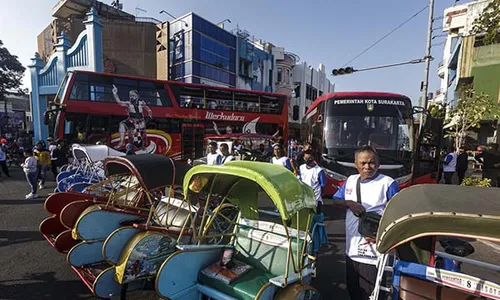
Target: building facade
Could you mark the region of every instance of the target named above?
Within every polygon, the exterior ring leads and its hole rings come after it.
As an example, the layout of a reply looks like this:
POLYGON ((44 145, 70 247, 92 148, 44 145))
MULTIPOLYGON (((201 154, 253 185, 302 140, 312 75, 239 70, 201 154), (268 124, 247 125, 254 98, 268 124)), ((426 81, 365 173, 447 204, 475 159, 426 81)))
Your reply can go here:
POLYGON ((64 33, 70 44, 76 43, 81 32, 85 30, 86 13, 93 7, 103 27, 102 36, 104 71, 110 73, 116 73, 128 75, 155 78, 157 69, 156 64, 156 51, 155 44, 156 24, 161 22, 152 18, 139 18, 124 11, 120 8, 113 7, 99 1, 87 0, 60 0, 54 7, 52 12, 53 20, 37 37, 38 51, 43 63, 47 63, 49 58, 55 51, 59 36, 64 33))
POLYGON ((158 76, 161 79, 167 79, 185 82, 230 87, 236 87, 236 36, 231 33, 193 13, 189 13, 168 23, 164 23, 161 30, 164 32, 168 31, 169 41, 168 50, 168 55, 157 56, 159 68, 163 68, 164 72, 158 76), (163 27, 169 26, 168 30, 163 27))
POLYGON ((258 90, 260 91, 273 92, 274 80, 273 82, 274 58, 272 51, 272 45, 269 43, 264 43, 259 40, 254 41, 249 39, 250 35, 247 31, 238 29, 235 32, 237 39, 238 58, 237 59, 238 73, 236 86, 241 89, 258 90))
MULTIPOLYGON (((480 42, 476 41, 476 36, 472 35, 473 21, 480 15, 483 10, 492 0, 482 0, 454 6, 444 9, 443 24, 443 30, 447 36, 444 45, 443 58, 438 67, 438 75, 441 79, 440 89, 436 93, 434 100, 436 103, 445 104, 450 107, 454 107, 457 103, 457 89, 459 84, 468 82, 472 80, 473 68, 479 76, 474 82, 474 87, 477 83, 480 90, 484 89, 482 79, 483 68, 485 64, 490 66, 495 65, 494 61, 484 62, 484 56, 490 51, 483 48, 480 42)), ((498 89, 494 92, 487 87, 490 91, 495 99, 498 97, 498 89)), ((489 73, 488 69, 485 73, 489 73)))
POLYGON ((294 95, 292 95, 289 106, 290 107, 289 116, 290 128, 295 131, 295 135, 297 139, 302 140, 305 138, 305 124, 304 119, 306 111, 316 98, 321 96, 324 94, 334 92, 334 86, 327 77, 326 71, 326 67, 322 64, 316 69, 304 62, 293 67, 293 76, 292 80, 295 91, 294 95))
MULTIPOLYGON (((465 85, 471 85, 477 93, 485 93, 500 104, 500 97, 499 93, 500 85, 500 44, 484 45, 482 41, 482 35, 473 35, 473 23, 492 0, 482 0, 453 6, 444 10, 443 25, 443 30, 447 35, 444 46, 443 58, 438 67, 438 75, 441 79, 440 89, 435 93, 434 102, 447 106, 447 111, 457 105, 459 98, 459 89, 465 85)), ((497 134, 493 120, 485 120, 476 136, 479 143, 483 144, 495 142, 497 134)))

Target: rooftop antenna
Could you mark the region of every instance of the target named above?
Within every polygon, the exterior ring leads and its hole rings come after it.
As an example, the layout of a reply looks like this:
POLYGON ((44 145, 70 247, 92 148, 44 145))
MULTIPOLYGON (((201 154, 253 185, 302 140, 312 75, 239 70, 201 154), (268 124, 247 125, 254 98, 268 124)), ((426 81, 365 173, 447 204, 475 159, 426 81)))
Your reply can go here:
POLYGON ((135 16, 138 17, 139 13, 140 12, 147 13, 147 11, 139 7, 136 7, 135 10, 135 16))

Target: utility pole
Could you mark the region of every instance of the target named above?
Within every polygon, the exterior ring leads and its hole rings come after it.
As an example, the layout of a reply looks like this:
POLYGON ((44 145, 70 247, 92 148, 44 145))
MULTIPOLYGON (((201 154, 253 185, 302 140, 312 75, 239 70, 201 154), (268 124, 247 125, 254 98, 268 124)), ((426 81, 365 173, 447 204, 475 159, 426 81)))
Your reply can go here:
MULTIPOLYGON (((435 0, 430 0, 429 5, 429 10, 428 27, 427 36, 426 53, 424 58, 425 60, 425 68, 424 79, 422 87, 422 97, 420 105, 426 109, 428 105, 428 89, 429 73, 431 57, 431 47, 433 28, 434 1, 435 0)), ((422 128, 424 119, 424 114, 421 114, 420 123, 420 128, 422 128)))

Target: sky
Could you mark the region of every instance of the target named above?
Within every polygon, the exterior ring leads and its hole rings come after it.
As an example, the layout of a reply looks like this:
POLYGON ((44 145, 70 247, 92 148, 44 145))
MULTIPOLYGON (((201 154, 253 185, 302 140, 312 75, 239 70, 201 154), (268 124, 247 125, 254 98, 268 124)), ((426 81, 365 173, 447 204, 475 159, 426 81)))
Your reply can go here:
MULTIPOLYGON (((212 22, 217 23, 228 18, 232 21, 224 27, 228 30, 238 27, 248 31, 257 38, 270 42, 300 56, 301 60, 316 68, 323 63, 329 75, 332 69, 341 67, 359 53, 428 4, 429 0, 316 0, 312 1, 286 0, 256 0, 252 1, 230 0, 121 0, 124 10, 140 17, 153 17, 163 21, 170 20, 165 14, 159 14, 159 10, 165 10, 177 17, 192 11, 212 22)), ((0 0, 0 6, 4 8, 0 10, 0 39, 13 55, 17 55, 23 65, 28 65, 37 50, 37 35, 52 21, 51 12, 57 0, 0 0)), ((424 64, 416 64, 355 73, 350 75, 329 77, 336 87, 336 91, 381 91, 407 94, 416 104, 421 94, 420 85, 424 77, 424 64)), ((425 57, 428 17, 427 9, 369 51, 350 64, 354 69, 412 60, 425 57)), ((437 74, 437 66, 443 55, 443 44, 433 46, 431 67, 429 79, 429 93, 439 88, 439 78, 437 74)), ((456 0, 437 0, 435 6, 435 18, 442 17, 444 9, 454 4, 456 0)), ((23 84, 27 87, 31 87, 29 74, 27 70, 23 84)), ((432 43, 439 44, 444 41, 444 37, 436 37, 432 43)), ((434 27, 442 27, 442 18, 435 21, 434 27)), ((436 29, 434 35, 443 34, 441 29, 436 29)), ((101 1, 110 5, 112 0, 101 1)))

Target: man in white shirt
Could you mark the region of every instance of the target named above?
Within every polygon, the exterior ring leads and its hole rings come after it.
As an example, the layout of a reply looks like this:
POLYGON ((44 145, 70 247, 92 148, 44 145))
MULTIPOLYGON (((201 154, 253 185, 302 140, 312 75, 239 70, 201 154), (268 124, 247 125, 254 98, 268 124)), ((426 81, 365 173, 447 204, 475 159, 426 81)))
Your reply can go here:
POLYGON ((326 185, 326 178, 324 172, 320 166, 316 162, 313 157, 311 150, 306 150, 303 155, 304 163, 300 165, 299 172, 299 179, 308 185, 314 190, 316 198, 317 204, 323 203, 322 196, 322 190, 326 185))
POLYGON ((374 286, 377 270, 376 271, 377 253, 375 247, 375 241, 370 238, 361 236, 358 230, 360 217, 366 212, 374 212, 381 215, 383 212, 387 203, 399 190, 399 186, 392 178, 378 173, 379 163, 379 158, 375 149, 369 146, 363 146, 355 152, 355 165, 359 174, 355 175, 351 175, 333 197, 335 203, 346 208, 346 272, 347 286, 351 300, 365 299, 368 300, 374 286), (360 198, 357 194, 358 189, 360 192, 360 198))
POLYGON ((452 179, 454 174, 456 170, 457 160, 457 155, 453 146, 448 147, 448 154, 445 156, 443 164, 443 171, 445 182, 445 184, 452 184, 452 179))
POLYGON ((223 164, 230 161, 234 160, 234 156, 229 152, 229 147, 227 143, 223 143, 221 144, 220 145, 220 152, 222 153, 222 157, 221 164, 223 164))
POLYGON ((207 165, 220 165, 222 162, 222 155, 216 152, 217 148, 217 143, 215 142, 210 142, 207 148, 207 158, 206 156, 207 161, 207 165))

